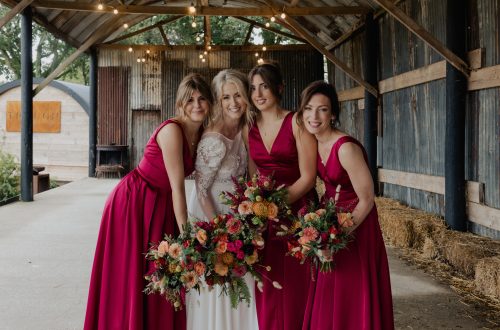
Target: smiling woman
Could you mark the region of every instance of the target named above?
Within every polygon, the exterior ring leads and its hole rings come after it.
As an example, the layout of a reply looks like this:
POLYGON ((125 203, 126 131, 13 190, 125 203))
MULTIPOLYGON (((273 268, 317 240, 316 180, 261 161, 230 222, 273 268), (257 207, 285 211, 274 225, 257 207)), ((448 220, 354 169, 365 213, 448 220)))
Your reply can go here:
POLYGON ((84 329, 172 329, 185 328, 185 311, 174 311, 174 307, 165 299, 159 295, 145 295, 143 291, 145 287, 144 275, 148 274, 154 267, 153 262, 146 262, 144 256, 151 243, 156 243, 162 240, 165 234, 176 236, 182 232, 187 220, 184 179, 193 172, 196 147, 204 125, 210 117, 213 100, 210 87, 200 75, 190 74, 183 79, 178 89, 176 101, 178 116, 165 121, 156 129, 146 146, 143 157, 138 167, 129 173, 115 188, 109 196, 103 213, 92 273, 84 329))

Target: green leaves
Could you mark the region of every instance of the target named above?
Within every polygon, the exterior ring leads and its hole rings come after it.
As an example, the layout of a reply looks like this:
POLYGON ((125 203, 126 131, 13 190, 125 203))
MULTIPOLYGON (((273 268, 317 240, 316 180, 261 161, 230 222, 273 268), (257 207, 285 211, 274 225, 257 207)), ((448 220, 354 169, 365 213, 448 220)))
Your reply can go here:
POLYGON ((14 156, 11 155, 5 152, 0 149, 0 201, 19 195, 19 167, 15 160, 14 156))

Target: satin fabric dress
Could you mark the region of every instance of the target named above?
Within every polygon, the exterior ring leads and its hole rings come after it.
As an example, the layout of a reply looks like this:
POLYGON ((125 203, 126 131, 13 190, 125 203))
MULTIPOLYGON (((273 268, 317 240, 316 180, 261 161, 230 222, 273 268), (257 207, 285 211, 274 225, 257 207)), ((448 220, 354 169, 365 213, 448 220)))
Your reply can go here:
MULTIPOLYGON (((334 255, 334 270, 329 273, 318 272, 317 280, 311 287, 303 330, 389 330, 394 328, 392 301, 388 261, 379 223, 375 204, 367 217, 354 232, 354 238, 347 247, 334 255)), ((337 206, 351 213, 359 201, 347 173, 341 165, 338 156, 338 150, 345 143, 351 142, 361 147, 366 161, 366 154, 362 145, 356 140, 349 136, 343 136, 336 141, 327 160, 323 160, 325 165, 318 154, 318 175, 325 183, 326 192, 323 198, 335 198, 337 185, 341 185, 337 206)))
MULTIPOLYGON (((267 330, 287 330, 300 329, 302 325, 311 277, 309 264, 302 265, 295 259, 286 255, 287 249, 286 241, 276 236, 273 228, 268 228, 264 236, 266 244, 262 254, 262 264, 271 266, 271 272, 264 271, 264 275, 277 282, 282 286, 281 290, 274 288, 270 281, 264 280, 263 293, 256 289, 257 315, 260 329, 267 330)), ((289 112, 286 116, 269 153, 264 144, 257 125, 253 125, 249 131, 249 150, 250 156, 256 165, 259 172, 265 175, 273 174, 278 186, 284 184, 288 186, 294 183, 300 176, 300 172, 298 160, 298 153, 292 127, 293 113, 289 112)), ((296 212, 308 203, 317 199, 316 192, 312 190, 302 198, 293 204, 292 208, 296 212)))
MULTIPOLYGON (((240 131, 233 140, 217 132, 205 132, 198 145, 195 167, 195 189, 192 190, 188 205, 188 209, 190 221, 209 221, 206 216, 200 203, 200 198, 207 198, 211 200, 217 214, 227 214, 231 212, 229 206, 221 203, 219 195, 224 191, 234 191, 233 177, 241 177, 245 175, 248 165, 248 158, 247 151, 240 131)), ((210 289, 204 282, 199 291, 191 290, 186 295, 187 329, 220 330, 257 330, 258 326, 254 295, 252 294, 250 304, 242 301, 236 309, 232 307, 230 297, 224 294, 222 286, 216 285, 210 289)), ((252 293, 255 287, 255 282, 251 274, 246 274, 243 279, 252 293)))
MULTIPOLYGON (((154 269, 153 263, 146 261, 145 255, 151 243, 157 243, 167 234, 177 236, 179 233, 174 215, 171 187, 164 163, 161 149, 155 140, 160 129, 168 124, 182 126, 174 120, 167 120, 157 128, 146 145, 143 158, 138 166, 120 181, 108 197, 103 214, 97 244, 91 278, 84 329, 120 330, 129 329, 160 329, 164 330, 185 329, 186 325, 185 310, 175 312, 171 304, 164 298, 157 294, 147 295, 143 292, 145 285, 144 275, 154 269)), ((183 155, 184 171, 186 176, 193 172, 194 164, 185 135, 183 135, 183 155)))

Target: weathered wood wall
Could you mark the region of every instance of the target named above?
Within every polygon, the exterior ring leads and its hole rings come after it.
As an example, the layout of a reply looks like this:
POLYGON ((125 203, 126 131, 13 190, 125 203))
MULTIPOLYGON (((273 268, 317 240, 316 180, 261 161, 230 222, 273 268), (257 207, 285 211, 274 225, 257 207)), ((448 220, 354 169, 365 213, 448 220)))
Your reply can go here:
MULTIPOLYGON (((379 118, 378 164, 382 169, 444 177, 445 123, 445 112, 446 100, 444 75, 437 73, 433 80, 390 91, 384 91, 383 80, 435 64, 435 73, 443 58, 392 17, 386 13, 378 18, 380 47, 379 52, 379 82, 381 112, 379 118)), ((468 96, 466 130, 466 180, 484 183, 484 205, 494 209, 500 209, 500 87, 494 87, 469 91, 468 96)), ((496 0, 469 0, 469 8, 467 48, 470 51, 484 47, 483 68, 500 65, 500 3, 496 0)), ((446 11, 447 1, 417 0, 406 0, 397 4, 401 9, 442 43, 446 44, 446 11)), ((383 195, 400 200, 409 205, 444 216, 444 195, 437 193, 386 183, 383 186, 383 195)), ((362 57, 369 56, 363 48, 364 31, 362 30, 334 50, 335 54, 362 76, 362 57)), ((342 112, 341 116, 342 128, 363 142, 363 115, 358 102, 359 96, 341 102, 342 112)), ((331 71, 329 77, 339 91, 351 91, 357 85, 340 71, 330 66, 331 71)), ((479 234, 500 238, 499 231, 492 228, 500 228, 500 219, 494 217, 492 226, 484 226, 470 221, 470 229, 479 234)))

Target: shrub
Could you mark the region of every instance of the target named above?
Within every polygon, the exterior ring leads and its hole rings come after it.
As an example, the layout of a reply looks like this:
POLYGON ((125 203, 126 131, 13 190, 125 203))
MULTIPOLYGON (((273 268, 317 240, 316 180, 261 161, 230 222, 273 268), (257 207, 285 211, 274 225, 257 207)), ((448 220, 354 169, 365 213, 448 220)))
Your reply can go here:
POLYGON ((16 162, 14 156, 5 152, 0 149, 0 201, 19 195, 19 166, 16 162))

